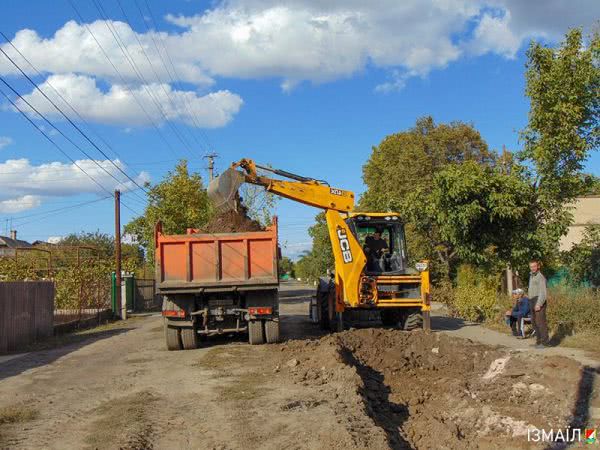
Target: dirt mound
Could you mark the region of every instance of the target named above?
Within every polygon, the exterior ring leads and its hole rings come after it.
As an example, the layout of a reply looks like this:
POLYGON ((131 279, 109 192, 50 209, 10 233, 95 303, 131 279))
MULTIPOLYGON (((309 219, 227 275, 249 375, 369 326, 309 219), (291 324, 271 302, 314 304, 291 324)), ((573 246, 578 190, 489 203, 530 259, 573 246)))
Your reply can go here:
POLYGON ((264 227, 258 222, 249 218, 245 209, 242 208, 237 211, 232 210, 221 213, 212 218, 205 226, 200 229, 200 233, 229 233, 240 232, 263 231, 264 227))
MULTIPOLYGON (((580 368, 575 362, 561 358, 536 358, 474 343, 440 334, 412 333, 381 329, 348 330, 316 341, 290 342, 283 347, 281 367, 290 373, 294 382, 332 388, 345 405, 338 409, 353 417, 367 416, 371 424, 362 423, 360 436, 370 427, 383 432, 388 448, 438 448, 461 449, 474 443, 487 448, 527 447, 527 430, 535 428, 566 428, 572 419, 569 414, 575 405, 576 388, 570 380, 578 379, 580 368)), ((358 442, 366 447, 376 448, 377 434, 372 435, 373 442, 358 442)))

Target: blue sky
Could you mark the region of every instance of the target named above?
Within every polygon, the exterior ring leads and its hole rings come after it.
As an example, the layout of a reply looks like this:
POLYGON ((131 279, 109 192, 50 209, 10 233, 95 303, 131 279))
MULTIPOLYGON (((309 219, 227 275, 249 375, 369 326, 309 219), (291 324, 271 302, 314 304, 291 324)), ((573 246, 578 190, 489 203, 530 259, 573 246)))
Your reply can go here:
MULTIPOLYGON (((532 37, 553 45, 570 26, 582 25, 588 28, 600 17, 599 2, 518 2, 513 0, 404 2, 381 0, 376 2, 338 1, 299 0, 294 2, 239 0, 225 2, 120 0, 131 23, 126 25, 117 0, 102 0, 100 12, 92 0, 76 1, 76 7, 85 20, 83 24, 68 0, 51 1, 5 2, 0 19, 0 29, 43 75, 39 76, 4 41, 0 45, 69 114, 48 83, 60 92, 111 148, 90 131, 90 137, 137 182, 159 180, 181 157, 191 158, 190 165, 206 177, 206 161, 201 158, 210 150, 218 152, 217 169, 243 157, 311 177, 328 180, 332 186, 362 192, 361 170, 371 151, 386 135, 410 128, 419 116, 432 115, 437 122, 457 120, 473 123, 493 149, 519 149, 518 132, 526 123, 528 104, 524 94, 524 50, 532 37), (101 16, 105 12, 142 77, 133 71, 101 16), (121 75, 116 75, 88 31, 92 31, 121 75), (148 34, 146 24, 154 30, 153 14, 159 34, 148 34), (140 49, 140 41, 152 63, 148 64, 140 49), (145 106, 150 119, 141 111, 138 102, 145 106), (165 107, 161 113, 155 105, 156 100, 165 107)), ((0 96, 0 235, 12 223, 24 240, 42 240, 84 230, 113 232, 113 206, 107 195, 55 148, 0 96)), ((115 166, 79 136, 0 53, 0 75, 104 167, 104 171, 36 117, 34 121, 109 192, 117 184, 106 172, 122 180, 115 166)), ((318 210, 282 199, 277 205, 284 253, 294 256, 310 246, 306 230, 318 210)), ((144 209, 141 193, 125 193, 124 224, 144 209)), ((588 163, 588 171, 600 175, 600 158, 595 154, 588 163)), ((75 122, 88 131, 87 125, 74 117, 75 122)))

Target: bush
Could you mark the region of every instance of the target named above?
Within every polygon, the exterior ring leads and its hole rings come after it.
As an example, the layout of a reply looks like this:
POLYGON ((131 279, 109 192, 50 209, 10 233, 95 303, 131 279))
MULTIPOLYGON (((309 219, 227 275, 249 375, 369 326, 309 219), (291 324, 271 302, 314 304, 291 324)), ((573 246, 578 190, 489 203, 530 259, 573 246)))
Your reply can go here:
POLYGON ((556 330, 561 327, 571 329, 576 333, 588 331, 596 333, 600 333, 600 295, 599 291, 589 288, 574 289, 565 287, 561 287, 550 290, 547 309, 547 317, 549 326, 552 330, 556 330))
POLYGON ((457 273, 456 286, 451 294, 447 292, 443 294, 447 301, 451 314, 472 321, 483 321, 493 318, 497 315, 499 308, 497 286, 499 286, 499 281, 498 277, 487 275, 469 265, 461 265, 457 273))

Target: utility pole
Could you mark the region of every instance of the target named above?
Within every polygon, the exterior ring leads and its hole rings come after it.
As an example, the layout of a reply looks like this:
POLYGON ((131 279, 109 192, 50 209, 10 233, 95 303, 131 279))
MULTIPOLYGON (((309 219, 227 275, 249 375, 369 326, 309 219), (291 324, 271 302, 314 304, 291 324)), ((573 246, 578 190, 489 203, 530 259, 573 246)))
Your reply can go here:
POLYGON ((213 153, 208 154, 204 157, 208 159, 209 182, 210 181, 212 181, 214 177, 214 158, 218 157, 218 154, 213 152, 213 153))
POLYGON ((121 277, 121 242, 120 219, 120 191, 116 189, 114 193, 115 207, 115 240, 116 276, 116 286, 115 290, 117 314, 120 314, 122 319, 126 319, 126 304, 124 308, 122 304, 121 286, 122 282, 121 277))

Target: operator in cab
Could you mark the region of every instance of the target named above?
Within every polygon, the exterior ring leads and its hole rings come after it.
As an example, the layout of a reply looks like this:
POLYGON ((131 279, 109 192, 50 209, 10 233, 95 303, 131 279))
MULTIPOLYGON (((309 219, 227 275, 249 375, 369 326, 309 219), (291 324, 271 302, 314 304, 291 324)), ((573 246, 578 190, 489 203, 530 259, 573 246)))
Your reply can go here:
POLYGON ((383 255, 385 253, 389 251, 388 243, 382 237, 383 230, 378 226, 372 236, 369 236, 365 239, 364 250, 367 257, 367 270, 372 270, 370 271, 378 270, 378 261, 383 255))

